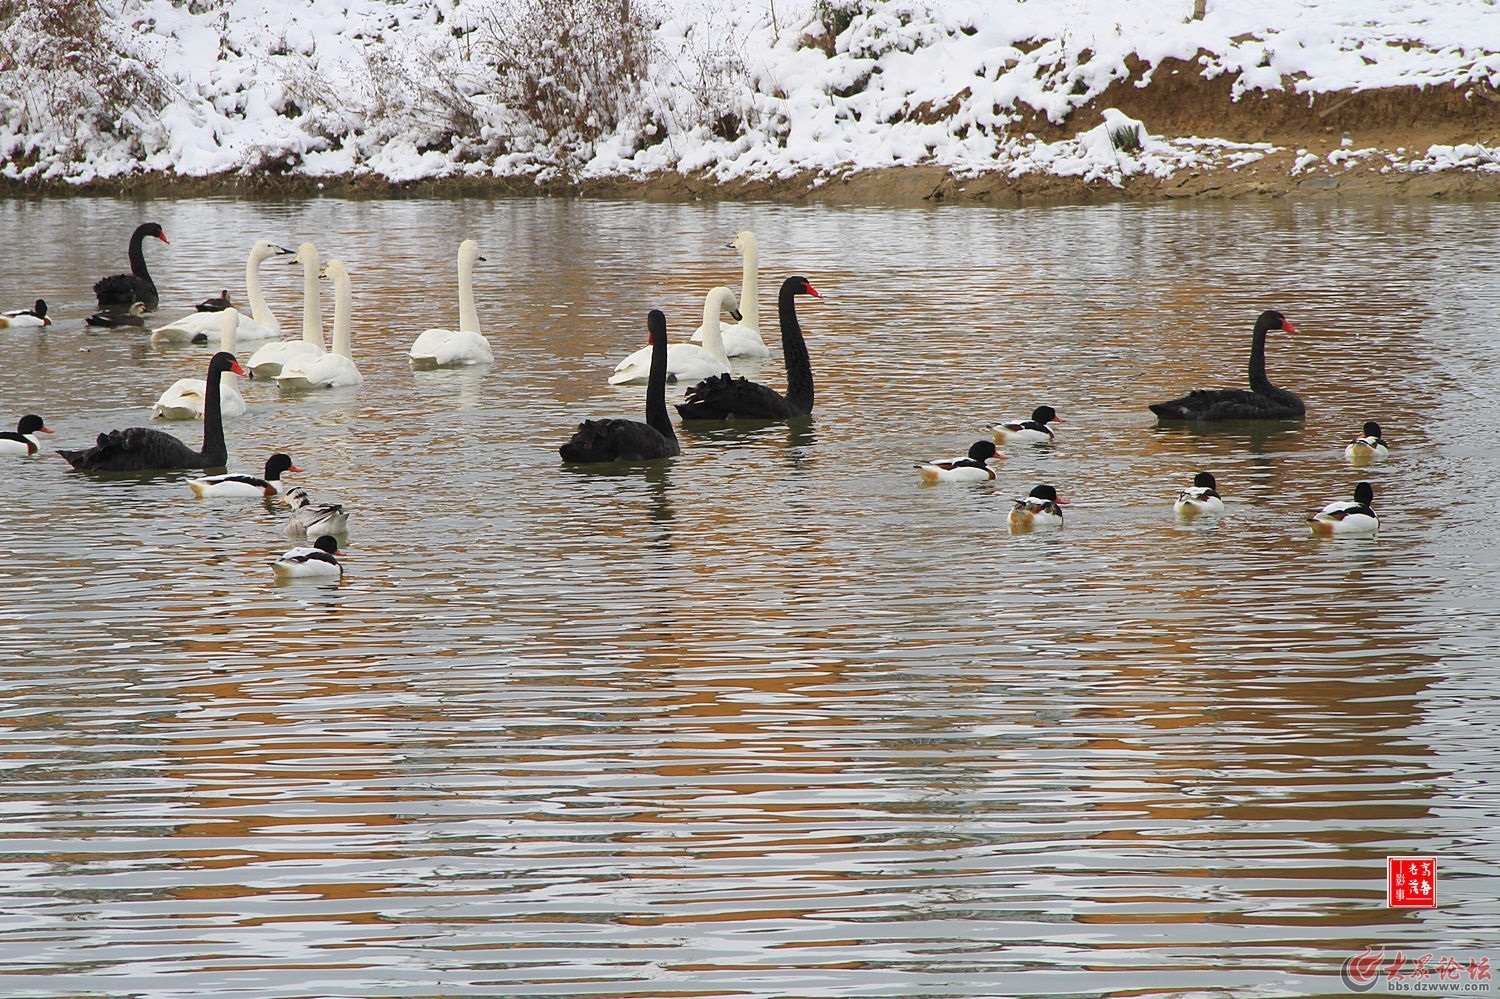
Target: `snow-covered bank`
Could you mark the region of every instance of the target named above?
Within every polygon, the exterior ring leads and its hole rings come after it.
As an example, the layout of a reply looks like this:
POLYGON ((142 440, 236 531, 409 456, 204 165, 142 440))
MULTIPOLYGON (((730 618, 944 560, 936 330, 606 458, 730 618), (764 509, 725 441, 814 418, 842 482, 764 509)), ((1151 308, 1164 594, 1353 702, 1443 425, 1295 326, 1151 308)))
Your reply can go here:
POLYGON ((1500 7, 1487 0, 1395 0, 1372 18, 1367 0, 1208 1, 1203 19, 1191 18, 1192 0, 634 0, 626 23, 614 5, 580 0, 106 0, 15 0, 0 17, 0 181, 30 187, 226 178, 409 184, 436 181, 604 188, 653 183, 659 189, 814 187, 846 183, 850 174, 936 170, 935 192, 958 196, 985 186, 1143 188, 1188 194, 1247 184, 1342 185, 1358 174, 1385 183, 1458 173, 1485 190, 1500 190, 1500 7), (535 25, 560 25, 558 38, 540 37, 535 25))

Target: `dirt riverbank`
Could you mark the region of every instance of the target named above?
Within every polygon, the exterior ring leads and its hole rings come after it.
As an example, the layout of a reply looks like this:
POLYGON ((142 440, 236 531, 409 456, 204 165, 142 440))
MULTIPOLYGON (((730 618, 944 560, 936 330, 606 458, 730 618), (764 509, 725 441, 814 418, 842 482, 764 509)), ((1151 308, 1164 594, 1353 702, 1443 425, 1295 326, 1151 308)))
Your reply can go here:
POLYGON ((795 203, 1048 205, 1196 198, 1298 197, 1500 198, 1500 92, 1485 84, 1402 88, 1300 95, 1291 89, 1232 98, 1228 77, 1205 79, 1192 64, 1169 60, 1151 69, 1148 83, 1139 86, 1149 67, 1141 66, 1059 124, 1023 107, 1009 132, 1055 143, 1099 124, 1101 110, 1113 107, 1144 123, 1148 134, 1164 139, 1211 138, 1272 147, 1250 163, 1178 170, 1165 177, 1141 173, 1109 181, 1000 170, 959 175, 937 165, 856 171, 835 175, 810 172, 787 178, 720 182, 705 173, 539 184, 528 178, 445 178, 398 185, 375 176, 309 178, 295 174, 233 174, 196 178, 151 174, 85 184, 0 184, 0 195, 247 196, 594 196, 663 200, 766 200, 795 203), (1466 145, 1496 151, 1496 160, 1434 170, 1420 162, 1431 147, 1466 145), (1359 155, 1329 158, 1342 149, 1359 155))

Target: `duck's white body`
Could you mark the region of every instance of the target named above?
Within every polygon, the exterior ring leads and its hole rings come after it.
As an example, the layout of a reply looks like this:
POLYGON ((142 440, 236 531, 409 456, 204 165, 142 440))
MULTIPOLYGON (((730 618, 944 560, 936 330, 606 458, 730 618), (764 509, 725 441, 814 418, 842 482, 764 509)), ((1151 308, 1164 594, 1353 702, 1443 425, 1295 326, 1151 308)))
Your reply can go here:
MULTIPOLYGON (((247 301, 251 310, 249 318, 241 318, 237 332, 238 339, 243 342, 273 338, 280 335, 279 322, 265 301, 260 282, 259 268, 261 263, 270 257, 291 252, 266 240, 260 240, 253 245, 248 258, 246 268, 247 301)), ((154 329, 152 335, 153 343, 190 343, 202 336, 211 340, 220 333, 219 313, 196 311, 154 329)))
POLYGON ((284 500, 293 507, 293 513, 283 532, 290 538, 328 534, 335 535, 347 535, 349 516, 340 503, 314 503, 304 488, 293 487, 287 491, 284 500))
POLYGON ((19 421, 15 431, 0 434, 0 456, 13 456, 24 457, 39 453, 40 443, 36 437, 37 433, 54 433, 44 423, 39 416, 28 414, 19 421))
MULTIPOLYGON (((757 360, 770 357, 770 350, 763 340, 759 331, 758 302, 758 241, 753 232, 747 230, 739 233, 730 245, 741 252, 743 261, 742 284, 739 301, 742 318, 735 324, 722 327, 721 334, 724 351, 727 357, 757 360)), ((690 339, 694 343, 703 343, 706 324, 697 329, 690 339)))
POLYGON ((1212 488, 1192 486, 1180 491, 1174 503, 1174 511, 1178 517, 1186 519, 1221 516, 1225 513, 1225 506, 1221 497, 1212 488))
POLYGON ((409 357, 414 368, 456 367, 478 364, 493 364, 493 349, 481 332, 472 283, 475 262, 482 259, 475 240, 465 240, 460 245, 458 257, 459 329, 433 328, 420 334, 409 349, 409 357))
POLYGON ((333 538, 327 534, 319 537, 313 546, 297 546, 287 551, 279 558, 271 563, 273 571, 279 579, 322 579, 327 580, 340 578, 343 570, 336 557, 337 547, 333 538))
POLYGON ((270 380, 280 374, 283 367, 294 357, 316 357, 326 352, 322 323, 318 282, 321 265, 318 252, 313 242, 305 242, 299 246, 293 259, 302 266, 304 281, 302 338, 264 343, 252 354, 246 366, 254 378, 270 380))
POLYGON ((1356 485, 1353 500, 1333 501, 1307 520, 1313 535, 1324 537, 1346 537, 1369 536, 1377 533, 1380 521, 1372 508, 1373 490, 1367 481, 1356 485))
POLYGON ((202 498, 244 497, 249 498, 270 498, 280 495, 284 484, 280 477, 284 472, 300 472, 286 453, 278 453, 271 456, 266 463, 263 476, 255 476, 242 473, 232 473, 190 479, 188 484, 195 496, 202 498))
POLYGON ((1362 434, 1349 443, 1344 450, 1345 457, 1353 464, 1363 465, 1386 459, 1390 454, 1388 446, 1384 440, 1378 423, 1370 421, 1363 425, 1362 434))
POLYGON ((994 444, 988 440, 973 444, 965 457, 946 461, 934 461, 916 465, 923 482, 992 481, 996 478, 996 471, 987 463, 991 460, 1003 460, 1003 456, 997 454, 994 444))
POLYGON ((39 299, 31 309, 19 309, 0 313, 0 329, 7 328, 37 328, 51 325, 51 320, 46 314, 46 302, 39 299))
POLYGON ((1049 444, 1055 440, 1055 435, 1048 424, 1062 421, 1051 406, 1042 406, 1035 409, 1030 419, 994 424, 991 429, 996 442, 1002 444, 1049 444))
POLYGON ((288 361, 277 376, 277 382, 283 389, 304 390, 359 386, 364 380, 352 358, 351 313, 351 288, 348 274, 340 260, 330 260, 325 270, 334 285, 335 298, 332 343, 332 349, 318 356, 300 355, 288 361))
MULTIPOLYGON (((205 381, 201 378, 184 378, 176 381, 158 398, 151 415, 153 419, 176 420, 203 420, 205 411, 205 381)), ((219 327, 222 349, 231 353, 235 352, 240 320, 239 312, 231 308, 211 314, 219 327)), ((241 393, 232 384, 220 382, 221 416, 232 417, 244 415, 248 407, 241 393)))
POLYGON ((1193 485, 1180 490, 1174 503, 1174 511, 1180 519, 1187 520, 1203 517, 1207 518, 1223 516, 1226 508, 1217 489, 1216 480, 1210 472, 1200 472, 1195 476, 1193 485))
POLYGON ((1047 486, 1038 486, 1028 496, 1015 502, 1008 516, 1009 529, 1014 533, 1057 530, 1063 527, 1062 500, 1058 498, 1054 488, 1047 486))
MULTIPOLYGON (((730 372, 729 360, 725 354, 721 335, 720 314, 740 315, 732 289, 721 286, 711 290, 705 298, 703 327, 704 335, 703 344, 677 343, 669 345, 667 352, 668 379, 690 384, 730 372)), ((618 364, 608 381, 614 385, 645 383, 649 378, 652 347, 648 345, 632 354, 618 364)))

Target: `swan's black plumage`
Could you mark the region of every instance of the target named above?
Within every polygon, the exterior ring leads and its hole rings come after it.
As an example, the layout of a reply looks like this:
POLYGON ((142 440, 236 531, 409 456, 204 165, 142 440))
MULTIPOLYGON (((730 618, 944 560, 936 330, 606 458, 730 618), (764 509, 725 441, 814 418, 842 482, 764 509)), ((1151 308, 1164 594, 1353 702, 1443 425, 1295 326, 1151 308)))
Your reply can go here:
POLYGON ((1265 345, 1267 333, 1272 329, 1295 333, 1296 329, 1280 312, 1269 310, 1260 315, 1255 325, 1249 364, 1249 390, 1196 390, 1181 398, 1148 406, 1160 419, 1210 421, 1272 419, 1297 419, 1305 415, 1305 407, 1301 399, 1292 392, 1273 385, 1265 373, 1265 345))
POLYGON ((667 332, 664 314, 658 310, 650 310, 647 322, 652 351, 646 398, 646 423, 624 419, 591 420, 583 422, 570 440, 559 448, 560 457, 567 462, 623 462, 652 460, 679 455, 680 448, 665 401, 667 366, 667 332))
POLYGON ((159 224, 152 222, 137 226, 130 239, 128 253, 131 273, 115 275, 103 278, 93 286, 100 310, 115 311, 128 310, 133 302, 139 301, 145 304, 147 311, 154 311, 159 303, 157 288, 149 275, 141 245, 146 237, 154 237, 165 243, 169 242, 159 224))
POLYGON ((81 450, 58 451, 75 469, 93 471, 150 471, 225 467, 227 460, 227 449, 222 422, 220 384, 223 373, 228 371, 247 376, 232 353, 220 351, 211 358, 206 378, 203 449, 196 452, 174 436, 156 429, 136 427, 99 434, 93 447, 81 450))
POLYGON ((778 310, 784 359, 787 375, 787 390, 785 396, 764 385, 724 373, 705 380, 690 388, 677 408, 683 420, 779 420, 811 414, 814 402, 814 386, 809 355, 795 309, 795 296, 804 294, 822 298, 805 276, 791 276, 783 282, 778 297, 778 310))

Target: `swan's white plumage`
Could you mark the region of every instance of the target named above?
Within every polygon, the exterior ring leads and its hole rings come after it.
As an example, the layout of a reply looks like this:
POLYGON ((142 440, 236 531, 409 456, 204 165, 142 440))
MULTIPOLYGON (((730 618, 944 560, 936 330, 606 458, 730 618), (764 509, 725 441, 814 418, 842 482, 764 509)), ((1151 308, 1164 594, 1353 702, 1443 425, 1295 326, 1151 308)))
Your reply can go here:
POLYGON ((481 332, 473 290, 473 271, 476 261, 482 260, 477 243, 470 238, 461 243, 458 256, 459 327, 455 330, 443 328, 428 329, 419 335, 409 350, 409 356, 415 368, 451 367, 494 363, 492 348, 481 332))
POLYGON ((348 273, 341 261, 335 259, 328 262, 325 272, 334 285, 335 298, 332 341, 332 349, 318 356, 301 355, 293 358, 285 364, 276 379, 283 389, 299 390, 358 386, 364 380, 352 358, 351 311, 351 289, 348 273))
MULTIPOLYGON (((743 317, 735 324, 721 328, 721 335, 726 356, 731 358, 762 359, 770 356, 770 350, 763 340, 759 331, 758 302, 758 241, 753 232, 746 230, 739 233, 729 245, 740 251, 743 260, 742 283, 739 305, 743 317)), ((692 342, 702 342, 705 328, 701 325, 690 338, 692 342)))
POLYGON ((313 242, 304 242, 297 250, 294 260, 302 266, 304 281, 302 338, 276 341, 262 345, 254 352, 246 366, 254 378, 270 379, 276 377, 291 359, 298 356, 315 357, 326 352, 322 324, 318 282, 321 265, 318 252, 313 242))
MULTIPOLYGON (((203 420, 205 411, 205 380, 200 377, 177 379, 158 399, 151 413, 152 419, 177 420, 203 420)), ((240 315, 236 309, 231 308, 212 314, 219 329, 222 350, 233 353, 236 348, 240 315)), ((229 418, 244 415, 248 407, 241 393, 231 383, 220 381, 221 414, 229 418)))
MULTIPOLYGON (((280 336, 280 324, 264 298, 260 282, 259 268, 263 260, 291 252, 267 240, 259 240, 252 247, 246 265, 247 302, 251 310, 249 318, 242 317, 237 330, 237 336, 240 341, 260 340, 280 336)), ((219 314, 215 312, 200 312, 196 311, 153 330, 152 343, 189 343, 201 335, 211 339, 220 332, 219 314)))
MULTIPOLYGON (((722 343, 720 313, 738 314, 738 306, 733 291, 727 287, 721 286, 711 290, 705 298, 703 327, 704 337, 702 345, 687 343, 676 343, 669 345, 667 353, 668 376, 680 382, 693 384, 719 374, 729 373, 730 365, 722 343)), ((619 362, 608 381, 615 385, 645 383, 649 378, 652 348, 649 344, 619 362)))

